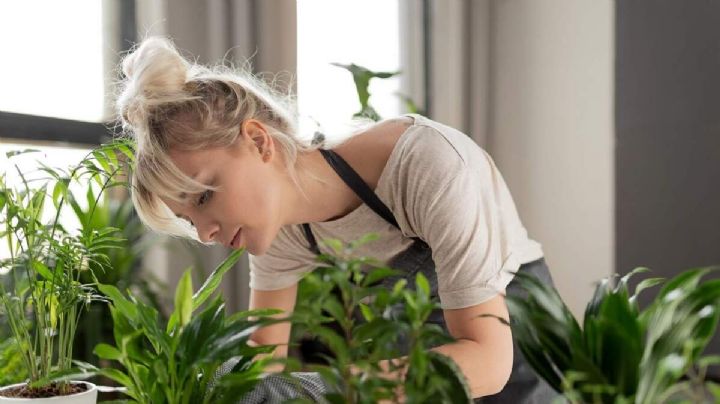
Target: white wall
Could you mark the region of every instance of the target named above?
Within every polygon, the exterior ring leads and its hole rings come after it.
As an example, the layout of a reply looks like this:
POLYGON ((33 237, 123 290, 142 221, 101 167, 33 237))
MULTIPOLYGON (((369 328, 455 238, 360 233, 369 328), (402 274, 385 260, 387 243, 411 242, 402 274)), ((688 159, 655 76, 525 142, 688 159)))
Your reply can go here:
POLYGON ((531 236, 542 243, 558 289, 576 315, 581 314, 593 291, 593 282, 614 272, 614 135, 613 112, 614 6, 611 0, 500 0, 492 2, 491 11, 490 137, 487 147, 496 160, 513 194, 521 216, 531 236))

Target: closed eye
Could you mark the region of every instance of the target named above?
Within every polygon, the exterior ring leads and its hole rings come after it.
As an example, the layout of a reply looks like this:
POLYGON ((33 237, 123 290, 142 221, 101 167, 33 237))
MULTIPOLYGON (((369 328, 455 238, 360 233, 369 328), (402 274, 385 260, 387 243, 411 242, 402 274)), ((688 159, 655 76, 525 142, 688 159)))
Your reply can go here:
POLYGON ((210 190, 206 190, 206 191, 202 193, 199 197, 197 201, 197 205, 200 206, 204 204, 209 200, 212 195, 212 191, 210 190))

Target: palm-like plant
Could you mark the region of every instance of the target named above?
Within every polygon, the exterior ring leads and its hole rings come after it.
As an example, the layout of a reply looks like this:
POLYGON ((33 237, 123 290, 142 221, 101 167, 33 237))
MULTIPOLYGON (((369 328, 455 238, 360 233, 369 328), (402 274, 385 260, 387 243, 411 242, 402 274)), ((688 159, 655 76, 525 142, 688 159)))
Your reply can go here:
POLYGON ((702 379, 704 368, 718 362, 717 357, 699 358, 702 352, 716 330, 720 316, 720 280, 700 281, 712 268, 691 269, 665 283, 653 302, 643 310, 638 307, 637 296, 642 290, 664 282, 660 278, 648 278, 639 283, 634 294, 630 294, 628 282, 631 277, 648 269, 639 268, 622 277, 614 286, 611 278, 600 281, 592 299, 586 307, 582 328, 554 289, 521 272, 516 274, 522 287, 529 293, 527 298, 508 296, 506 300, 512 320, 510 325, 521 350, 536 372, 556 390, 563 393, 571 402, 655 404, 682 396, 687 398, 704 394, 703 390, 713 391, 717 387, 702 379), (689 380, 680 380, 686 375, 690 375, 689 380), (694 374, 699 365, 700 374, 694 374))
MULTIPOLYGON (((73 342, 80 313, 89 302, 101 298, 90 284, 81 282, 82 273, 91 271, 91 266, 107 267, 107 251, 115 247, 119 239, 114 228, 76 230, 65 228, 59 220, 68 204, 71 184, 78 183, 87 186, 95 182, 99 187, 98 198, 109 188, 124 185, 116 176, 124 167, 121 155, 131 156, 130 148, 122 142, 101 147, 88 154, 79 164, 68 169, 55 168, 38 161, 43 178, 31 179, 15 165, 13 169, 17 171, 21 182, 20 186, 9 185, 6 171, 0 175, 0 239, 8 245, 9 257, 0 261, 0 272, 6 277, 0 281, 0 305, 17 345, 32 388, 48 383, 53 373, 65 371, 72 366, 73 342), (53 205, 48 220, 45 207, 51 201, 53 205)), ((68 383, 59 383, 59 394, 66 394, 69 389, 68 383)), ((7 152, 8 158, 28 152, 7 152)), ((97 198, 89 203, 94 208, 98 202, 97 198)))

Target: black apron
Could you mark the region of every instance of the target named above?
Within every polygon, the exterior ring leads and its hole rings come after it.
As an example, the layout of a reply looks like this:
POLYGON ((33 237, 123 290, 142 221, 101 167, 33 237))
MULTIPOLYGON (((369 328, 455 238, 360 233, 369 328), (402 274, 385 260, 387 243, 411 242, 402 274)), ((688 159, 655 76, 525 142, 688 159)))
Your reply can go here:
MULTIPOLYGON (((525 359, 516 342, 513 340, 514 356, 512 373, 509 381, 500 393, 476 399, 475 403, 513 403, 544 404, 552 402, 559 395, 546 382, 537 376, 525 359)), ((416 273, 421 272, 427 278, 431 289, 431 298, 438 299, 438 283, 431 249, 421 238, 413 238, 412 245, 388 262, 389 267, 402 271, 401 277, 406 278, 408 287, 414 287, 416 273)), ((389 223, 399 229, 398 224, 390 210, 347 162, 331 150, 319 150, 326 160, 342 179, 357 195, 365 203, 377 214, 389 223)), ((541 259, 521 265, 520 270, 533 275, 546 284, 552 285, 552 279, 545 260, 541 259)), ((316 254, 320 254, 317 242, 308 223, 302 226, 311 251, 316 254)), ((434 310, 427 322, 436 324, 447 330, 442 310, 434 310)), ((513 280, 506 289, 506 294, 518 296, 527 295, 513 280)), ((390 288, 399 278, 385 279, 385 284, 390 288)), ((401 352, 407 352, 406 347, 400 346, 401 352)))

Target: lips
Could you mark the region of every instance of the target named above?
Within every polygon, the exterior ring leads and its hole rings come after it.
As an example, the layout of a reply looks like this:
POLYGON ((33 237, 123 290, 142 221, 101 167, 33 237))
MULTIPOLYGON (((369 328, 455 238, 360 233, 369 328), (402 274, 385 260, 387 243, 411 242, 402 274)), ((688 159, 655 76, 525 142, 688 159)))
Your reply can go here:
POLYGON ((242 230, 243 229, 239 229, 232 240, 230 246, 233 248, 238 248, 238 246, 242 230))

